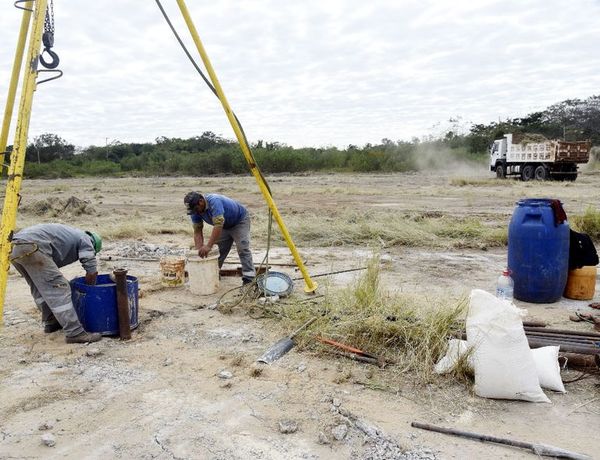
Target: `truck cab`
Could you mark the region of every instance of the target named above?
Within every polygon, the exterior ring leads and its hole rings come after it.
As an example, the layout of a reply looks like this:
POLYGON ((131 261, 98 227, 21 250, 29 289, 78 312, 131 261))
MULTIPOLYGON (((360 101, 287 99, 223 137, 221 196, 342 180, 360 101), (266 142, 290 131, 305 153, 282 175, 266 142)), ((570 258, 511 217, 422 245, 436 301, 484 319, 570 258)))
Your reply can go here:
POLYGON ((496 140, 491 144, 490 149, 490 171, 497 171, 497 167, 501 166, 503 174, 499 176, 503 177, 506 171, 505 162, 506 164, 507 150, 507 146, 508 144, 506 136, 504 138, 496 140))

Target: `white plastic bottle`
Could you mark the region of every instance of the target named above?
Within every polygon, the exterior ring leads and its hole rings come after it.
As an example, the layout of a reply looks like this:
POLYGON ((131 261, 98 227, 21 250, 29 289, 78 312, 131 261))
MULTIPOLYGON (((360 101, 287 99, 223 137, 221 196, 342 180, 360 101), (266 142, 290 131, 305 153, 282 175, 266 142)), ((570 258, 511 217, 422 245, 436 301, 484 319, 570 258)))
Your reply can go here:
POLYGON ((513 300, 514 286, 514 282, 510 275, 510 269, 505 269, 499 277, 497 283, 496 292, 496 296, 501 299, 511 301, 513 300))

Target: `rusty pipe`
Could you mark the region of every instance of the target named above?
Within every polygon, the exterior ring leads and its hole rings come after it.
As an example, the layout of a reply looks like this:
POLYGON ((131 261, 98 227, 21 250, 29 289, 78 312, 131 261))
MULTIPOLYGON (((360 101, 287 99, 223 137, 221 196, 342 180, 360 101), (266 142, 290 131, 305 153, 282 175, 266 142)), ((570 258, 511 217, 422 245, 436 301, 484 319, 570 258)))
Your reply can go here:
POLYGON ((127 291, 127 270, 123 269, 118 269, 113 271, 116 283, 117 299, 118 324, 119 328, 119 337, 123 340, 129 340, 131 337, 130 318, 129 309, 129 301, 127 291))
POLYGON ((592 355, 584 355, 573 353, 563 353, 561 352, 559 356, 559 360, 564 359, 566 367, 581 368, 600 368, 600 354, 592 355))

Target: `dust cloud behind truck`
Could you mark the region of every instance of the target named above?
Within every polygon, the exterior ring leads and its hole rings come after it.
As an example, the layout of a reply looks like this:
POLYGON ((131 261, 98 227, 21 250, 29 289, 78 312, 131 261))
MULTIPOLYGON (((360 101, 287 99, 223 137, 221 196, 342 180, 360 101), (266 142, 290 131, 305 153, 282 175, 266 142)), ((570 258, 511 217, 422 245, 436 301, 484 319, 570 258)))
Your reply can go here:
POLYGON ((544 136, 531 134, 507 134, 501 139, 495 140, 490 148, 490 170, 496 173, 497 178, 505 178, 509 176, 518 176, 522 181, 537 180, 565 180, 572 181, 576 180, 578 173, 578 164, 588 163, 591 147, 590 141, 569 142, 557 140, 548 140, 544 136))

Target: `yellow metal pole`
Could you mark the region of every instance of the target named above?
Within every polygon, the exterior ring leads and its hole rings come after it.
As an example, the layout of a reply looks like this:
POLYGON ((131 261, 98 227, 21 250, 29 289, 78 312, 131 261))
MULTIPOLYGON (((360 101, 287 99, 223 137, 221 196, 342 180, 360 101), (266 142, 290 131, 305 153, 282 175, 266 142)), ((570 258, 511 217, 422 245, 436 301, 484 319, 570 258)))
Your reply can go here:
POLYGON ((28 67, 25 71, 23 82, 15 136, 8 175, 0 232, 0 326, 3 322, 3 309, 6 291, 6 287, 10 262, 11 241, 16 223, 16 217, 27 143, 27 137, 31 115, 33 96, 36 86, 37 71, 42 33, 47 5, 47 0, 36 0, 32 26, 30 30, 29 44, 26 63, 28 67))
POLYGON ((317 288, 317 284, 310 277, 286 227, 273 199, 262 176, 255 163, 246 140, 220 85, 210 61, 197 32, 185 3, 184 0, 176 0, 203 62, 205 66, 228 119, 234 131, 240 145, 242 151, 250 167, 251 172, 255 178, 262 193, 277 223, 297 265, 303 276, 305 283, 305 292, 314 292, 317 288))
POLYGON ((2 127, 0 134, 0 176, 4 170, 4 162, 9 131, 11 122, 18 83, 21 70, 28 29, 29 29, 31 14, 31 1, 24 3, 23 12, 18 41, 15 54, 7 99, 6 102, 2 127))

